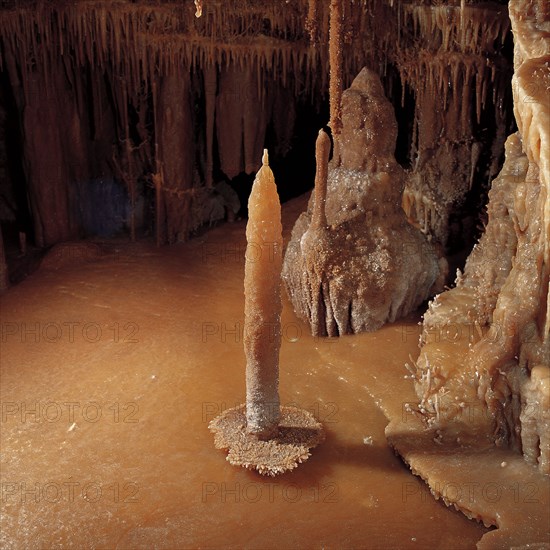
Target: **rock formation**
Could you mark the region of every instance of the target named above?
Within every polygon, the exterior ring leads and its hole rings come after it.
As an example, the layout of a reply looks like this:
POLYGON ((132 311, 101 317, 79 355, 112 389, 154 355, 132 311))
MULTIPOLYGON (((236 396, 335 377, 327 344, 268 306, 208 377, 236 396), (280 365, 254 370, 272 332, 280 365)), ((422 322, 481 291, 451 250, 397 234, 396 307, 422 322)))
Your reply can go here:
MULTIPOLYGON (((320 187, 325 185, 318 173, 315 191, 308 209, 296 222, 285 256, 283 278, 297 314, 309 322, 313 334, 333 336, 373 330, 414 310, 429 296, 435 284, 445 279, 445 259, 439 262, 434 248, 419 231, 408 223, 400 205, 405 173, 393 157, 397 130, 393 109, 385 96, 378 76, 364 67, 350 88, 342 94, 342 132, 335 140, 335 155, 329 167, 326 185, 326 200, 320 196, 320 187), (324 210, 324 214, 312 218, 313 209, 324 210)), ((318 172, 328 160, 328 155, 317 154, 318 172)))
POLYGON ((215 436, 215 447, 229 450, 227 459, 230 463, 254 470, 263 475, 275 476, 295 468, 310 456, 310 450, 324 440, 323 428, 310 412, 300 408, 281 405, 279 393, 279 356, 281 344, 281 313, 282 309, 281 292, 282 241, 281 209, 274 176, 268 164, 268 153, 265 149, 262 161, 262 166, 258 172, 249 199, 249 218, 246 229, 247 249, 245 264, 245 327, 243 341, 246 358, 246 404, 226 410, 208 425, 215 436), (249 252, 254 249, 261 252, 256 258, 249 252))
POLYGON ((550 429, 548 421, 550 366, 549 276, 550 270, 549 244, 550 240, 549 192, 550 180, 550 108, 548 91, 550 87, 550 38, 543 28, 543 4, 533 3, 533 16, 525 19, 520 15, 529 3, 514 1, 510 10, 515 43, 514 108, 519 132, 510 136, 506 143, 506 160, 498 177, 493 181, 488 208, 488 223, 481 239, 468 258, 463 274, 459 273, 455 288, 435 297, 424 317, 421 354, 417 363, 416 385, 422 408, 432 423, 437 421, 438 410, 453 411, 446 416, 447 430, 467 433, 474 438, 485 437, 499 445, 522 450, 529 461, 537 463, 542 471, 550 473, 549 461, 550 443, 546 435, 550 429), (456 403, 478 403, 483 410, 474 424, 464 417, 456 403))
POLYGON ((423 321, 420 353, 415 365, 409 365, 419 404, 408 403, 400 416, 393 419, 385 430, 388 440, 416 475, 425 480, 435 497, 496 529, 485 534, 477 546, 481 549, 547 546, 550 486, 550 313, 550 199, 550 43, 548 2, 515 0, 508 3, 514 39, 514 111, 519 131, 507 137, 504 164, 489 192, 488 219, 484 233, 468 258, 463 274, 458 271, 455 287, 437 296, 430 304, 423 321), (482 490, 489 487, 498 489, 495 496, 482 490))

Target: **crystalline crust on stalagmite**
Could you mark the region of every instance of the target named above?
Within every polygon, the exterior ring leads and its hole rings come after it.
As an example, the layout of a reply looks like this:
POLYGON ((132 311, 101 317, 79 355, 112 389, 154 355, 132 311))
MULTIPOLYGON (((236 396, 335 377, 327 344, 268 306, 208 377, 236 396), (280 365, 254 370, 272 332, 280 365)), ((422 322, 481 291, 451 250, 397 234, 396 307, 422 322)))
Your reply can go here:
POLYGON ((456 288, 435 297, 424 317, 421 352, 417 362, 416 391, 421 400, 420 408, 427 415, 428 423, 440 425, 443 417, 448 423, 447 433, 460 432, 463 441, 467 435, 474 439, 480 437, 489 440, 492 436, 492 419, 490 414, 478 414, 473 424, 467 410, 469 404, 480 401, 479 395, 487 381, 488 373, 478 372, 473 362, 479 357, 481 349, 488 357, 497 356, 503 337, 501 326, 495 326, 489 335, 491 321, 500 295, 509 275, 518 245, 513 218, 508 214, 514 210, 514 193, 519 180, 526 177, 528 162, 521 149, 521 141, 516 134, 509 138, 506 144, 506 160, 498 177, 493 181, 488 208, 488 222, 484 234, 468 258, 464 273, 457 279, 456 288), (465 403, 462 407, 456 404, 465 403))
POLYGON ((436 497, 497 529, 485 534, 477 548, 547 547, 549 538, 550 496, 550 350, 549 282, 550 264, 550 14, 548 2, 516 0, 508 3, 514 39, 514 111, 519 131, 507 138, 505 162, 490 190, 486 231, 468 258, 463 275, 458 273, 456 287, 441 294, 434 299, 424 317, 420 354, 414 375, 419 407, 410 407, 409 421, 394 419, 386 430, 388 440, 416 474, 425 480, 436 497), (489 483, 498 489, 498 495, 492 498, 480 491, 465 491, 466 487, 487 487, 489 483), (444 488, 451 485, 463 489, 452 494, 444 488))
POLYGON ((375 330, 382 325, 414 310, 430 293, 445 267, 445 261, 439 262, 434 249, 417 229, 408 224, 400 205, 404 173, 393 157, 397 129, 392 107, 385 97, 378 76, 365 68, 358 75, 350 88, 343 93, 342 108, 342 128, 335 156, 328 170, 326 198, 323 205, 327 221, 322 224, 312 222, 312 213, 320 207, 317 203, 318 185, 325 185, 324 178, 319 178, 319 165, 327 162, 329 154, 317 155, 318 173, 315 190, 307 210, 297 220, 286 252, 283 268, 283 279, 297 314, 309 322, 313 334, 330 336, 375 330))
POLYGON ((300 464, 306 461, 311 455, 311 450, 323 441, 325 436, 322 426, 309 411, 293 407, 282 406, 280 410, 280 417, 277 435, 267 440, 262 440, 247 432, 246 405, 242 405, 234 408, 227 409, 209 424, 209 428, 214 434, 215 448, 228 450, 227 460, 230 464, 258 472, 259 474, 273 477, 295 469, 300 464))
MULTIPOLYGON (((436 414, 436 403, 439 408, 454 401, 477 402, 487 410, 474 424, 469 423, 468 430, 472 436, 484 435, 489 440, 521 450, 522 429, 530 429, 519 418, 525 403, 522 388, 534 388, 537 384, 527 384, 530 371, 535 365, 550 365, 549 307, 550 177, 550 35, 542 33, 535 21, 525 21, 518 17, 520 2, 511 3, 512 26, 516 37, 515 50, 516 71, 513 80, 516 116, 519 132, 509 137, 506 146, 506 159, 500 174, 493 182, 488 208, 488 223, 484 234, 468 258, 464 273, 457 280, 456 288, 435 298, 424 318, 423 345, 418 362, 417 391, 428 414, 436 414)), ((464 417, 458 407, 449 418, 455 426, 463 423, 464 417)), ((548 465, 542 458, 549 449, 540 449, 541 469, 549 474, 548 465)))
MULTIPOLYGON (((550 474, 550 407, 549 394, 550 372, 550 7, 546 1, 513 1, 510 7, 510 12, 515 41, 514 57, 515 73, 513 80, 514 108, 519 131, 522 136, 523 148, 529 161, 525 182, 518 186, 515 199, 520 247, 512 270, 509 291, 533 277, 531 291, 527 296, 527 312, 515 327, 520 339, 513 341, 519 350, 519 367, 528 367, 531 381, 520 389, 522 404, 521 415, 527 420, 533 413, 536 421, 529 425, 514 418, 510 430, 520 427, 522 443, 539 439, 538 453, 531 454, 529 448, 523 448, 524 458, 538 465, 543 473, 550 474), (530 273, 523 268, 531 264, 530 273)), ((521 292, 512 307, 521 307, 526 297, 521 292)), ((503 307, 499 308, 495 316, 499 321, 504 315, 503 311, 509 304, 503 301, 503 307)))

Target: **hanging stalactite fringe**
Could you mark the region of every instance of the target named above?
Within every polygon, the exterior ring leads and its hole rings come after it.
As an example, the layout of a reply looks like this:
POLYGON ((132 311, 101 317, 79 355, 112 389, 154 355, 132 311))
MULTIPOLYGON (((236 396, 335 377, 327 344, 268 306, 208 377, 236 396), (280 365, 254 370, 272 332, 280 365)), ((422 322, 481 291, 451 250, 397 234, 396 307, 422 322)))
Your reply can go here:
MULTIPOLYGON (((40 113, 41 98, 56 98, 61 85, 78 112, 91 112, 92 131, 115 131, 120 144, 116 162, 125 168, 125 181, 131 204, 129 219, 132 236, 135 231, 139 181, 160 173, 159 164, 164 164, 164 184, 180 189, 214 185, 215 142, 226 144, 218 152, 222 171, 229 177, 256 170, 268 125, 272 122, 274 103, 281 109, 281 95, 297 102, 307 98, 317 107, 330 96, 330 125, 335 136, 341 127, 341 94, 364 65, 380 74, 390 97, 400 78, 403 103, 407 89, 415 95, 415 116, 410 157, 415 158, 418 148, 418 113, 428 93, 442 94, 444 106, 468 102, 470 86, 475 90, 475 120, 480 121, 487 103, 497 105, 499 119, 505 119, 506 68, 499 65, 498 47, 510 26, 504 9, 499 12, 480 6, 441 5, 425 6, 378 0, 303 0, 263 2, 258 0, 134 3, 118 0, 111 2, 45 2, 14 0, 8 8, 0 9, 0 70, 8 71, 20 110, 35 103, 40 113), (185 167, 187 177, 172 183, 174 159, 168 158, 159 135, 168 104, 163 89, 175 74, 189 82, 184 101, 204 103, 201 122, 184 117, 187 128, 201 128, 197 168, 185 167), (241 112, 246 102, 248 117, 244 115, 228 130, 221 127, 222 112, 241 112), (232 142, 245 143, 242 159, 223 161, 232 157, 232 142), (137 148, 143 140, 150 144, 150 157, 137 148), (115 104, 115 129, 106 128, 113 123, 108 103, 115 104), (138 140, 134 120, 128 117, 129 111, 139 116, 138 140)), ((180 224, 180 229, 166 234, 189 234, 174 207, 167 209, 165 225, 180 224)), ((58 235, 70 236, 68 231, 45 231, 38 222, 36 240, 44 243, 58 235)), ((468 109, 463 108, 460 127, 470 124, 468 109)), ((87 133, 85 117, 79 117, 83 137, 87 133)), ((37 216, 42 207, 30 205, 37 216)), ((292 128, 295 111, 291 111, 289 124, 292 128)), ((189 163, 197 162, 193 155, 187 155, 189 163)), ((164 201, 171 194, 161 193, 164 201)), ((32 170, 41 172, 38 164, 32 170)))

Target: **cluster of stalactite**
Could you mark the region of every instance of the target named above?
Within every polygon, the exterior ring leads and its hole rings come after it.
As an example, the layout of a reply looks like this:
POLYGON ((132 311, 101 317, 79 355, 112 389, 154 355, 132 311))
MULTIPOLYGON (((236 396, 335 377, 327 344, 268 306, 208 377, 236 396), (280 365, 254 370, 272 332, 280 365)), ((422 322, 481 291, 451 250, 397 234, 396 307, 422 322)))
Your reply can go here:
POLYGON ((496 175, 510 116, 506 95, 509 70, 498 48, 507 32, 506 10, 472 6, 431 6, 378 0, 286 1, 235 0, 202 2, 200 18, 194 1, 45 2, 14 0, 0 10, 0 71, 7 73, 12 99, 21 114, 22 162, 37 245, 46 245, 84 235, 82 217, 91 191, 81 188, 103 179, 107 197, 122 196, 117 184, 125 190, 128 204, 115 215, 127 219, 132 237, 151 215, 146 208, 153 206, 158 243, 185 239, 195 227, 211 219, 215 168, 230 179, 243 172, 251 174, 258 168, 268 128, 274 130, 275 159, 289 150, 300 100, 320 104, 327 97, 330 79, 331 112, 338 114, 338 97, 364 65, 379 74, 389 98, 397 109, 403 93, 412 94, 415 107, 399 130, 408 133, 409 150, 404 154, 414 163, 403 201, 407 214, 427 233, 446 243, 451 212, 463 201, 475 177, 496 175), (452 181, 442 176, 443 166, 461 166, 452 181), (333 52, 328 49, 332 29, 333 52))
MULTIPOLYGON (((308 32, 306 23, 312 7, 306 1, 290 2, 230 1, 204 3, 201 18, 196 18, 194 2, 101 2, 46 3, 15 1, 10 9, 0 10, 1 45, 0 70, 6 73, 14 103, 21 115, 22 161, 37 245, 42 246, 82 236, 86 205, 89 182, 110 181, 104 187, 115 189, 120 183, 127 195, 127 207, 119 216, 126 217, 132 238, 147 217, 145 197, 155 206, 156 230, 159 243, 185 239, 193 228, 210 220, 214 166, 230 179, 242 172, 250 174, 258 169, 268 126, 273 129, 277 158, 289 150, 299 101, 322 102, 328 88, 328 7, 319 2, 308 32)), ((343 73, 347 82, 368 61, 371 44, 359 39, 370 25, 365 11, 346 3, 349 20, 342 31, 352 53, 343 60, 343 73)))
MULTIPOLYGON (((506 7, 496 5, 473 6, 420 5, 410 4, 403 7, 404 25, 414 30, 406 37, 398 53, 398 66, 403 84, 403 91, 410 89, 414 92, 415 102, 410 151, 411 169, 403 197, 403 206, 410 220, 445 247, 452 238, 452 219, 462 214, 461 209, 470 194, 479 196, 499 171, 504 143, 512 124, 510 80, 512 71, 511 62, 502 55, 502 50, 509 35, 510 23, 506 7)), ((464 232, 464 227, 458 227, 456 231, 464 232)))

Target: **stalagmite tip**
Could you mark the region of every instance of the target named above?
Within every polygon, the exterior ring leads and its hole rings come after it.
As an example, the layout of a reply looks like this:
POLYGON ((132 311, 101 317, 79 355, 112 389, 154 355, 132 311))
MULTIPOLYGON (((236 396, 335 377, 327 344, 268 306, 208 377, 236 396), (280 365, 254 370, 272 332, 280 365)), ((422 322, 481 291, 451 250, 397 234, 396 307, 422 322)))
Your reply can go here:
POLYGON ((323 143, 323 144, 328 142, 330 145, 330 139, 327 132, 322 128, 319 131, 318 135, 318 139, 323 140, 319 143, 323 143))
POLYGON ((264 149, 262 160, 263 167, 264 166, 269 166, 268 157, 268 150, 266 149, 264 149))

